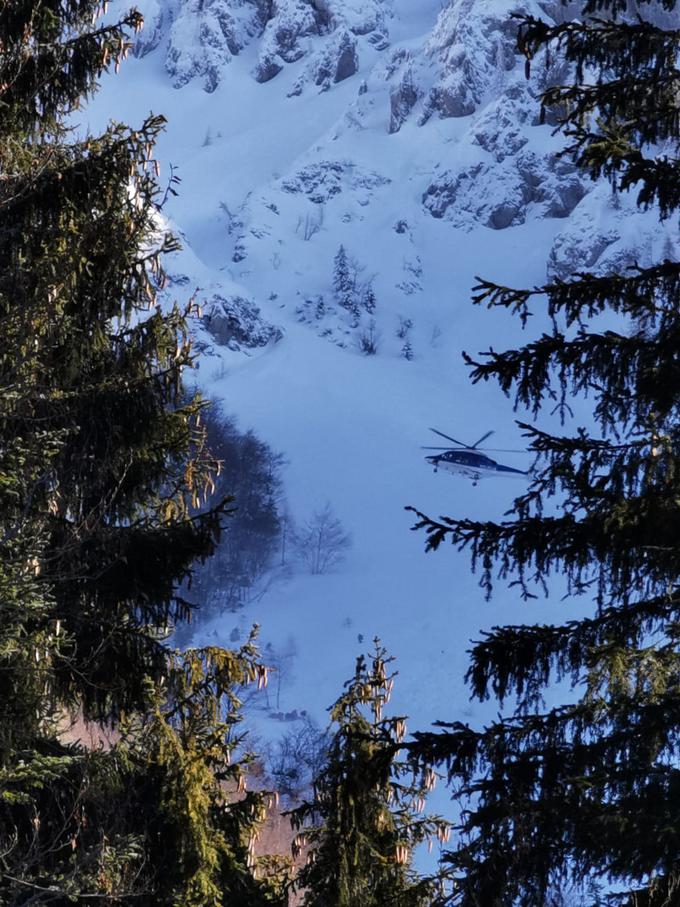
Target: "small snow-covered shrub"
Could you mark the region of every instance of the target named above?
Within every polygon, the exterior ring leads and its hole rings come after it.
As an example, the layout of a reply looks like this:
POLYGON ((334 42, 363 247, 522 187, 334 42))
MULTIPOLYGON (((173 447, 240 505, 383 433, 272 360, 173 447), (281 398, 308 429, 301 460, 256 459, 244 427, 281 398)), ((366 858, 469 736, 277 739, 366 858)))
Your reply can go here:
POLYGON ((377 354, 379 347, 380 335, 376 327, 375 321, 371 320, 367 328, 359 334, 358 341, 359 349, 366 355, 373 355, 377 354))

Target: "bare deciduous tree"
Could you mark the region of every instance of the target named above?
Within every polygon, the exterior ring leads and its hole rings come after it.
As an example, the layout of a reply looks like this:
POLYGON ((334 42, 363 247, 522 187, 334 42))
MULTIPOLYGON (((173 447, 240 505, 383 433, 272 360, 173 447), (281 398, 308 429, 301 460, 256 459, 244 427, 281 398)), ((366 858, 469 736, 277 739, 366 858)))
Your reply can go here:
POLYGON ((322 509, 314 512, 313 516, 295 533, 294 544, 299 559, 311 573, 316 575, 326 573, 343 560, 345 552, 351 547, 351 537, 345 531, 340 521, 335 515, 328 502, 322 509))
POLYGON ((328 732, 320 729, 309 717, 304 716, 303 722, 297 722, 294 728, 266 747, 264 753, 266 762, 267 782, 283 796, 288 803, 298 803, 303 796, 311 791, 314 778, 318 776, 326 760, 329 742, 328 732))

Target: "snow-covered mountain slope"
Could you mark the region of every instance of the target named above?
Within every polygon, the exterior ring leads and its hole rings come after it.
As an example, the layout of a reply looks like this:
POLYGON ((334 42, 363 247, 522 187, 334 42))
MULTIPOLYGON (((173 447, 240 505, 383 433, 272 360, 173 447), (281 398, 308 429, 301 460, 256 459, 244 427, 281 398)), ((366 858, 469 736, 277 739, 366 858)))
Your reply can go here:
MULTIPOLYGON (((229 643, 257 620, 276 651, 292 653, 280 697, 283 711, 307 709, 319 719, 353 668, 353 659, 377 633, 399 661, 398 706, 421 728, 434 718, 481 720, 483 708, 467 701, 462 682, 469 640, 497 621, 548 620, 565 613, 558 598, 524 605, 500 586, 492 603, 485 603, 465 557, 449 550, 428 556, 403 507, 409 503, 431 513, 498 519, 522 486, 501 478, 472 483, 427 468, 419 445, 433 443, 430 425, 471 442, 492 428, 496 448, 523 448, 509 402, 493 387, 470 385, 459 354, 520 343, 520 327, 506 314, 473 309, 468 300, 476 275, 524 286, 584 268, 618 267, 678 252, 672 234, 660 232, 653 214, 636 212, 631 197, 615 198, 606 186, 589 183, 556 155, 561 145, 548 117, 541 125, 537 97, 544 86, 565 76, 562 61, 535 60, 529 81, 514 50, 513 11, 565 15, 561 3, 529 0, 323 0, 143 0, 147 23, 133 59, 105 84, 87 113, 92 129, 113 118, 136 124, 152 109, 169 119, 158 153, 166 178, 172 164, 183 183, 165 211, 182 235, 186 249, 171 263, 172 293, 181 297, 198 287, 211 320, 195 327, 203 349, 197 381, 290 461, 284 477, 291 512, 300 521, 329 501, 355 542, 343 565, 331 574, 313 577, 300 571, 272 585, 258 604, 200 629, 202 636, 229 643), (333 288, 334 261, 342 245, 352 273, 354 308, 343 306, 333 288), (377 347, 376 356, 361 353, 369 336, 377 347)), ((527 469, 527 454, 503 454, 508 464, 527 469)))

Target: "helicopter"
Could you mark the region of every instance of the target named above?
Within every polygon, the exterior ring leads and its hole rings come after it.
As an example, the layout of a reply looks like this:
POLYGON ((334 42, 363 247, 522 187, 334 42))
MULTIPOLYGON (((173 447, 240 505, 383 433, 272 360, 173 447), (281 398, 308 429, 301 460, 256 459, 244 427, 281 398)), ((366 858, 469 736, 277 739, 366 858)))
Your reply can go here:
MULTIPOLYGON (((501 464, 492 459, 479 449, 479 445, 493 434, 493 430, 486 432, 474 445, 467 445, 448 435, 434 428, 429 428, 432 432, 458 446, 454 448, 423 446, 422 449, 443 451, 443 453, 429 455, 425 458, 434 468, 435 473, 440 467, 454 474, 462 475, 472 480, 474 487, 483 476, 512 477, 527 477, 531 471, 525 471, 501 464)), ((518 452, 507 450, 498 449, 498 452, 518 452)))

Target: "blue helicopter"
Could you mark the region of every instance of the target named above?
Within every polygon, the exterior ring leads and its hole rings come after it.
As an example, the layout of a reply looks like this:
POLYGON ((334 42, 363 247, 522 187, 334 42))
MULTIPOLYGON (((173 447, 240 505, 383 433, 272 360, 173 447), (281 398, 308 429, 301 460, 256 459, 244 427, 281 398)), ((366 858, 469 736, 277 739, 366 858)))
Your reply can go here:
MULTIPOLYGON (((530 475, 530 471, 525 471, 499 463, 485 454, 478 446, 495 432, 489 431, 485 434, 473 445, 467 445, 433 427, 428 430, 453 443, 457 447, 439 447, 423 446, 422 449, 444 451, 440 453, 426 456, 426 461, 431 464, 436 472, 441 468, 455 474, 470 478, 475 487, 481 478, 491 476, 513 478, 526 477, 530 475)), ((520 452, 511 450, 493 449, 493 452, 520 452)))

